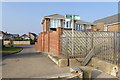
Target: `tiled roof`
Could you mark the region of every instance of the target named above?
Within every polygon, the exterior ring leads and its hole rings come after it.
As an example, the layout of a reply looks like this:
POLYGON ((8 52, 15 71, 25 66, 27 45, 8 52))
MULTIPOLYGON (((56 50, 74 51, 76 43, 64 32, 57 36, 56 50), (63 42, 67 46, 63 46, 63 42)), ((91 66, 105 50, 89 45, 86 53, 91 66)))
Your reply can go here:
POLYGON ((20 35, 18 34, 13 34, 12 33, 13 37, 18 37, 20 35))
POLYGON ((115 15, 114 15, 100 19, 97 20, 92 23, 98 23, 102 22, 106 24, 117 23, 115 22, 120 22, 120 20, 117 18, 120 17, 120 13, 115 15))
POLYGON ((2 31, 0 31, 0 34, 6 34, 2 31))
POLYGON ((76 23, 78 24, 82 24, 91 25, 95 25, 92 23, 81 20, 77 20, 76 23))
POLYGON ((29 34, 32 34, 34 36, 38 36, 34 33, 29 32, 29 34))
POLYGON ((64 15, 57 14, 53 14, 53 15, 46 16, 43 18, 49 18, 60 19, 64 19, 65 18, 64 15))
POLYGON ((26 34, 24 34, 20 37, 24 37, 22 36, 27 37, 29 36, 26 34))

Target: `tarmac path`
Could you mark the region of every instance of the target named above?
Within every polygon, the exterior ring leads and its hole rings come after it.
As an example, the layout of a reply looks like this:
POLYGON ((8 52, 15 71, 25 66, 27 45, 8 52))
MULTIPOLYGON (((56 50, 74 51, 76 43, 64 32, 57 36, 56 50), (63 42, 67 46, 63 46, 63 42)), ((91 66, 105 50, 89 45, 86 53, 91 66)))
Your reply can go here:
POLYGON ((48 58, 46 54, 41 53, 37 52, 35 52, 34 46, 26 46, 28 47, 24 47, 24 49, 20 52, 16 54, 11 55, 3 57, 2 65, 0 67, 2 67, 2 77, 5 78, 30 78, 44 76, 58 74, 65 73, 69 71, 69 68, 68 67, 64 68, 60 68, 48 58))

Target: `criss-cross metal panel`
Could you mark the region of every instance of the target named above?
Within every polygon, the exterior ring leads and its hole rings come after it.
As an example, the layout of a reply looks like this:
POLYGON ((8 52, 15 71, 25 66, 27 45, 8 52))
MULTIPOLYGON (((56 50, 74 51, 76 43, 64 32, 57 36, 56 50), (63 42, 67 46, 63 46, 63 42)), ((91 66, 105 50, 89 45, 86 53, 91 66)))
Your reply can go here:
POLYGON ((120 33, 118 32, 99 32, 101 31, 97 32, 99 31, 94 32, 90 31, 74 31, 74 55, 72 55, 72 31, 70 30, 64 30, 62 35, 61 38, 61 54, 65 55, 70 58, 77 58, 77 57, 81 58, 85 58, 91 49, 94 47, 94 49, 93 49, 95 54, 95 58, 96 57, 98 58, 114 64, 118 64, 118 55, 120 51, 119 47, 120 43, 119 44, 120 38, 120 33))

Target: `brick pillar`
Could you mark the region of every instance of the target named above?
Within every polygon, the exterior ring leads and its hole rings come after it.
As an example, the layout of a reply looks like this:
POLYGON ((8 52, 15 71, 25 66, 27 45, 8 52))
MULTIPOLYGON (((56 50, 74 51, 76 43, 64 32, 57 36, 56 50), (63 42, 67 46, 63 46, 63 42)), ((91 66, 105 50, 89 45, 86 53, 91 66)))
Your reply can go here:
POLYGON ((41 34, 41 51, 43 51, 43 31, 41 34))
POLYGON ((46 52, 46 46, 49 46, 45 44, 46 40, 47 40, 45 36, 46 36, 47 32, 44 32, 43 37, 43 52, 46 52))
POLYGON ((47 50, 49 53, 50 49, 50 32, 47 32, 48 40, 48 50, 47 50))
POLYGON ((61 42, 60 37, 62 34, 62 28, 57 28, 58 37, 58 41, 57 50, 57 55, 60 55, 61 49, 61 42))
POLYGON ((44 53, 44 35, 45 33, 43 31, 42 36, 42 50, 44 53))
POLYGON ((41 32, 40 36, 39 40, 40 38, 40 43, 39 41, 40 45, 39 43, 40 51, 42 51, 42 34, 41 32))
POLYGON ((50 19, 46 19, 46 31, 49 31, 50 23, 50 19))

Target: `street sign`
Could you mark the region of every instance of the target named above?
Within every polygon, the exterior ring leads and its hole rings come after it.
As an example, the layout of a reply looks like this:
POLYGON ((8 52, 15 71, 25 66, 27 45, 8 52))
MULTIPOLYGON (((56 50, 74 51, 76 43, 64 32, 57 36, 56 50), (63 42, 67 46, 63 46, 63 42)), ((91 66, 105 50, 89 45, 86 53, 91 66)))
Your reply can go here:
MULTIPOLYGON (((73 19, 76 20, 80 20, 80 16, 75 15, 73 16, 74 18, 73 19)), ((65 15, 65 18, 68 19, 72 19, 72 17, 72 15, 65 15)))
POLYGON ((80 20, 80 16, 74 16, 74 20, 80 20))
POLYGON ((65 18, 68 19, 72 19, 72 15, 65 15, 65 18))

